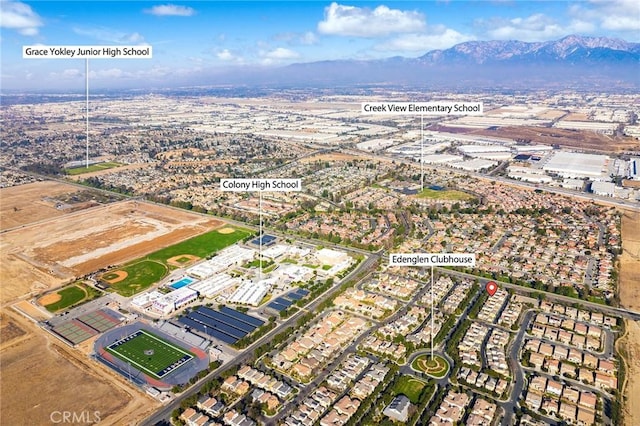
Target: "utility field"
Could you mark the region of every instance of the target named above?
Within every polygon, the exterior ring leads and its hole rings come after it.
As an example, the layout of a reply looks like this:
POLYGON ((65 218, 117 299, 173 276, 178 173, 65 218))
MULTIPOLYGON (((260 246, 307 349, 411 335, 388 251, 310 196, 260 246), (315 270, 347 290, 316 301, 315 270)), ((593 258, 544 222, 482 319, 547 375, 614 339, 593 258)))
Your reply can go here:
POLYGON ((152 334, 144 330, 139 330, 124 338, 104 348, 110 353, 153 378, 160 379, 169 374, 181 366, 193 359, 195 355, 152 334))

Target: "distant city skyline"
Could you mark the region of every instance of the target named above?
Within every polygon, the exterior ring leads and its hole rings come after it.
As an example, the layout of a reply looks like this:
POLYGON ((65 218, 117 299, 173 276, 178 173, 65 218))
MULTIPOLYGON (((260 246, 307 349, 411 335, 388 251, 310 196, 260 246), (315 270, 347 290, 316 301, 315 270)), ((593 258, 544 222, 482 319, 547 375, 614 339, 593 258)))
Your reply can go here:
POLYGON ((300 62, 349 59, 377 59, 395 56, 416 57, 435 49, 446 49, 465 41, 501 40, 544 41, 558 39, 570 34, 618 38, 633 42, 640 42, 640 5, 634 0, 587 1, 525 1, 335 2, 300 1, 268 2, 216 2, 212 1, 174 2, 115 2, 1 1, 2 86, 4 90, 31 90, 46 89, 79 90, 84 87, 84 60, 22 59, 22 45, 152 45, 154 57, 150 60, 94 60, 90 62, 90 77, 94 88, 131 87, 138 82, 165 88, 176 81, 185 82, 192 76, 213 75, 238 68, 274 67, 300 62))

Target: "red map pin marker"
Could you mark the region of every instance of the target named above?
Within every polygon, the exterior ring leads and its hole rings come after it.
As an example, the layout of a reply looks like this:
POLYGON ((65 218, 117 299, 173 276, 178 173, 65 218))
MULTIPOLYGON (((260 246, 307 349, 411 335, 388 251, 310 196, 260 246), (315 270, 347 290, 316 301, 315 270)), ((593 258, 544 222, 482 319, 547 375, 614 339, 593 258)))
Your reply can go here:
POLYGON ((487 292, 490 296, 493 296, 496 292, 498 288, 498 286, 494 281, 490 281, 486 284, 485 288, 487 292))

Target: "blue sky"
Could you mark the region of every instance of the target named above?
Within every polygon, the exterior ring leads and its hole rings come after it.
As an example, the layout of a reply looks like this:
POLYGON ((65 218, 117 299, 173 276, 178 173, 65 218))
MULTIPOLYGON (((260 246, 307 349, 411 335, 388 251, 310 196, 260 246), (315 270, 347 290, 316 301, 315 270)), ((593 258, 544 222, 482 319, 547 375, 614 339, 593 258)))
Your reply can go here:
POLYGON ((557 39, 569 34, 615 37, 640 42, 640 2, 632 0, 541 1, 494 0, 478 1, 428 1, 414 2, 394 1, 372 2, 356 1, 322 2, 312 1, 254 2, 190 1, 24 1, 0 0, 2 11, 0 15, 2 62, 2 86, 5 90, 44 87, 73 87, 84 78, 84 60, 26 60, 21 57, 22 45, 153 45, 154 57, 149 60, 92 60, 90 76, 95 87, 117 87, 119 82, 141 80, 170 81, 172 77, 184 77, 210 70, 238 67, 278 66, 290 63, 337 59, 371 59, 398 55, 416 57, 434 49, 444 49, 468 40, 502 40, 543 41, 557 39))

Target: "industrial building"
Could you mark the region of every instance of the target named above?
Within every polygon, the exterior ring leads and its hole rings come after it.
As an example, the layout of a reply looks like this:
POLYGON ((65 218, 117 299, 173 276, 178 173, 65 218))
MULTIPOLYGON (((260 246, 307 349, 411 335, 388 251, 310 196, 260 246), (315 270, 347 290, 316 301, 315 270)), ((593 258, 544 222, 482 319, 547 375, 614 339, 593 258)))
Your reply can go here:
POLYGON ((546 172, 556 174, 568 178, 589 178, 595 180, 608 180, 608 166, 610 159, 607 155, 586 154, 573 152, 558 151, 553 153, 543 166, 543 168, 546 172))

